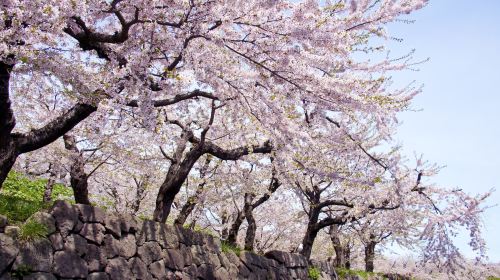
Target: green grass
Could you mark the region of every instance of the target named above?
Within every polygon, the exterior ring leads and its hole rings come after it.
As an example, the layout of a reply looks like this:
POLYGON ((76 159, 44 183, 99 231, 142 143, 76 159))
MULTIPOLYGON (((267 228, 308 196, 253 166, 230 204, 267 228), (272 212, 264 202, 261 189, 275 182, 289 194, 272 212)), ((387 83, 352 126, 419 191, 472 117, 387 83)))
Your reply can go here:
POLYGON ((48 234, 48 230, 46 226, 42 224, 31 219, 30 219, 24 223, 20 226, 19 239, 20 240, 26 242, 34 241, 35 240, 39 239, 46 238, 48 234))
MULTIPOLYGON (((36 212, 50 207, 52 203, 43 203, 43 195, 47 181, 46 179, 40 179, 32 180, 20 173, 11 171, 2 186, 0 193, 0 214, 8 217, 10 223, 17 224, 24 221, 36 212)), ((53 200, 60 198, 72 198, 72 189, 60 184, 56 184, 53 189, 52 196, 53 200)))
POLYGON ((221 248, 222 252, 227 253, 231 251, 235 253, 237 256, 241 256, 240 255, 243 250, 237 246, 234 245, 229 243, 228 242, 223 240, 222 242, 221 240, 221 248))
POLYGON ((487 279, 488 280, 500 280, 500 277, 489 276, 487 279))
POLYGON ((321 271, 317 268, 313 266, 312 266, 308 268, 308 275, 309 279, 315 280, 319 280, 319 279, 321 275, 321 271))
MULTIPOLYGON (((204 228, 196 224, 192 230, 195 232, 197 232, 214 237, 218 236, 214 233, 214 232, 207 228, 204 228)), ((190 230, 191 228, 191 224, 185 223, 183 226, 183 228, 188 229, 190 230)))
POLYGON ((338 274, 339 279, 344 279, 348 277, 349 276, 358 276, 362 278, 363 279, 369 279, 370 276, 381 276, 381 273, 367 272, 363 270, 351 270, 343 268, 336 268, 337 276, 338 274))
POLYGON ((8 196, 0 194, 0 214, 5 215, 8 219, 10 224, 15 224, 23 222, 29 218, 32 214, 48 207, 45 203, 26 200, 20 198, 8 196))

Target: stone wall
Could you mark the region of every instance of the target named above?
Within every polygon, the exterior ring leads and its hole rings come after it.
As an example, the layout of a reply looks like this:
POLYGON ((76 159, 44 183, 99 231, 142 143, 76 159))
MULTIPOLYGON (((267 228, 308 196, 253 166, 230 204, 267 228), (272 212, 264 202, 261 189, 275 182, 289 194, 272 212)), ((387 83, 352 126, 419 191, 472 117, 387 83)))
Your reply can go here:
MULTIPOLYGON (((132 216, 123 214, 107 213, 101 209, 85 205, 73 205, 63 201, 57 201, 48 213, 37 213, 31 218, 46 225, 49 231, 48 237, 28 242, 20 242, 18 236, 19 232, 17 227, 3 225, 0 229, 0 280, 11 279, 22 274, 24 279, 308 279, 308 261, 300 255, 277 251, 271 251, 262 256, 247 252, 241 252, 239 256, 232 251, 222 252, 220 240, 211 236, 176 227, 149 221, 138 221, 132 216)), ((334 270, 328 263, 313 262, 322 272, 321 279, 335 279, 334 270)))

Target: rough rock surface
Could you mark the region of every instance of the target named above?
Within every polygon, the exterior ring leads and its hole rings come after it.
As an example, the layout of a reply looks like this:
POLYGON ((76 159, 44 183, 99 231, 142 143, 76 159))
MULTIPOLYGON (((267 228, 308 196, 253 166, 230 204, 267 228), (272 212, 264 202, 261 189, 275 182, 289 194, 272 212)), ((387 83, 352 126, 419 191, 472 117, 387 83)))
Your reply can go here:
POLYGON ((56 231, 55 220, 51 214, 44 212, 36 212, 28 219, 34 221, 46 226, 48 233, 49 234, 53 233, 56 231))
POLYGON ((75 205, 62 201, 57 201, 49 213, 36 214, 32 218, 48 224, 50 233, 47 238, 28 243, 16 242, 15 229, 4 228, 11 232, 12 237, 4 233, 0 233, 0 279, 13 279, 9 274, 22 266, 32 272, 23 279, 90 279, 94 280, 123 279, 241 279, 308 279, 307 272, 310 265, 320 268, 322 272, 322 279, 335 279, 333 267, 328 262, 309 262, 302 256, 273 250, 262 256, 243 251, 239 256, 231 251, 222 253, 220 241, 216 238, 179 227, 162 224, 151 221, 138 222, 133 216, 127 214, 107 213, 103 210, 89 205, 75 205))
POLYGON ((2 215, 0 215, 0 233, 3 233, 5 228, 8 224, 8 220, 6 216, 2 215))
POLYGON ((4 272, 9 265, 15 260, 17 255, 19 252, 17 245, 14 240, 10 237, 4 234, 0 234, 0 275, 4 272))
POLYGON ((54 260, 54 266, 53 270, 54 274, 62 278, 86 278, 88 274, 88 269, 87 264, 77 253, 70 251, 59 251, 55 253, 54 260))
POLYGON ((105 269, 105 272, 109 275, 110 279, 115 280, 128 279, 132 279, 133 277, 132 271, 130 269, 127 262, 124 258, 120 257, 118 257, 108 261, 108 263, 105 269))
POLYGON ((53 258, 53 251, 51 243, 46 239, 42 239, 27 243, 21 243, 19 253, 13 266, 13 269, 16 269, 21 266, 25 266, 30 268, 31 270, 41 272, 50 272, 52 264, 53 258))
POLYGON ((85 223, 79 233, 85 238, 90 241, 99 244, 101 244, 105 235, 105 231, 106 231, 105 227, 101 224, 97 223, 85 223))

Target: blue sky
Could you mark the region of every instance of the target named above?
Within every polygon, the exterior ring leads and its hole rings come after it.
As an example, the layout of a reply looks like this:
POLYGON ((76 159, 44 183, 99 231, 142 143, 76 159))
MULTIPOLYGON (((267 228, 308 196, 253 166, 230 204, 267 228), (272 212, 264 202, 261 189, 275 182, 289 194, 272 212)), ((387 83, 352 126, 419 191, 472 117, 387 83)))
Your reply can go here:
MULTIPOLYGON (((434 180, 438 184, 451 187, 460 187, 470 193, 485 192, 492 188, 498 189, 489 199, 488 205, 500 204, 500 32, 500 1, 488 0, 473 1, 457 0, 431 0, 427 7, 406 18, 416 20, 413 24, 396 23, 389 26, 389 32, 405 40, 401 43, 390 43, 393 56, 403 55, 416 48, 415 60, 430 58, 430 61, 419 66, 420 72, 407 71, 393 75, 396 83, 406 83, 415 80, 425 86, 423 92, 414 99, 413 108, 423 110, 418 112, 406 112, 401 115, 402 124, 396 137, 403 145, 407 156, 412 157, 414 152, 423 153, 427 160, 446 166, 434 180)), ((500 206, 488 209, 484 216, 484 234, 489 249, 488 254, 491 262, 500 262, 500 206)), ((459 238, 458 242, 466 255, 473 256, 467 248, 465 238, 459 238)))

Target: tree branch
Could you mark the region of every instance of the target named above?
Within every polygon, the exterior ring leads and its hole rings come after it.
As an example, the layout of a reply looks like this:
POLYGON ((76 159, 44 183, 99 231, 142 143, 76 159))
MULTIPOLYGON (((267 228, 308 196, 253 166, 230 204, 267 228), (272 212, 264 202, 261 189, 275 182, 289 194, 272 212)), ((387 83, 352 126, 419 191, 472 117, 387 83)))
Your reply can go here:
POLYGON ((203 148, 205 152, 217 157, 222 160, 237 160, 243 156, 252 153, 256 153, 263 154, 272 153, 273 147, 270 141, 266 141, 263 145, 253 145, 249 148, 248 146, 241 147, 233 149, 224 149, 210 142, 205 142, 204 146, 203 148))
POLYGON ((35 129, 25 134, 15 134, 14 137, 16 139, 20 153, 30 152, 45 146, 51 143, 71 130, 75 126, 97 110, 97 106, 82 103, 78 103, 69 110, 51 121, 43 127, 39 129, 35 129))
MULTIPOLYGON (((185 100, 193 98, 202 97, 203 97, 214 100, 220 100, 215 96, 211 93, 197 89, 189 93, 183 94, 179 94, 171 98, 153 101, 153 106, 156 107, 161 107, 171 105, 179 102, 185 100)), ((133 100, 129 102, 128 101, 127 106, 132 107, 139 107, 139 103, 137 100, 133 100)))

